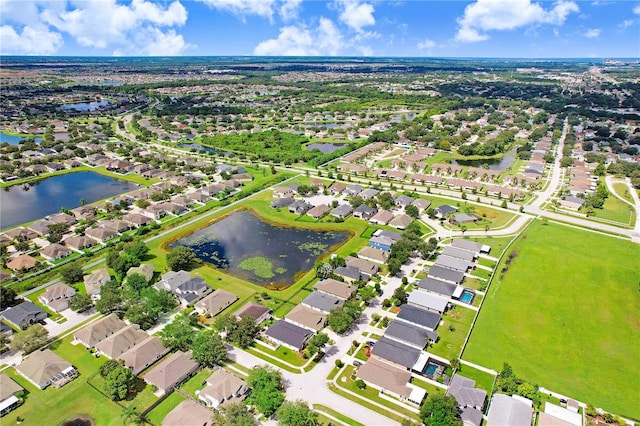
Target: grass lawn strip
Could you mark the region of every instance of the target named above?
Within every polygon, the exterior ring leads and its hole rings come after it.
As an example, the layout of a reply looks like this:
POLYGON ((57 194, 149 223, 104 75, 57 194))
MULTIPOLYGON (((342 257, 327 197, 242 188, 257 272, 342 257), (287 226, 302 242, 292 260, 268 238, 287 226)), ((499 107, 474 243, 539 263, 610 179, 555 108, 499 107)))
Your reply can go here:
POLYGON ((474 380, 476 383, 476 387, 480 388, 486 391, 489 398, 493 388, 494 382, 496 377, 488 373, 479 370, 465 364, 461 364, 460 368, 457 370, 457 374, 466 378, 474 380))
POLYGON ((335 419, 345 424, 352 426, 366 426, 330 408, 323 405, 317 404, 313 404, 313 410, 326 416, 330 416, 335 419))
MULTIPOLYGON (((181 395, 176 392, 174 392, 165 399, 146 415, 146 419, 153 425, 161 425, 163 420, 169 412, 175 408, 178 405, 186 399, 181 395)), ((121 425, 121 421, 116 424, 121 425)))
POLYGON ((450 360, 459 356, 465 340, 467 336, 476 313, 475 311, 457 305, 442 316, 442 324, 438 326, 439 340, 435 343, 428 347, 427 351, 446 359, 450 360))
MULTIPOLYGON (((520 377, 544 387, 624 416, 640 419, 639 397, 640 370, 637 363, 637 349, 640 345, 640 323, 637 319, 640 303, 637 293, 637 284, 640 280, 639 270, 631 259, 640 259, 640 248, 633 243, 556 224, 535 222, 511 249, 519 252, 504 277, 497 275, 490 288, 464 354, 464 359, 500 371, 503 362, 508 362, 520 377)), ((498 271, 505 265, 501 262, 498 271)))

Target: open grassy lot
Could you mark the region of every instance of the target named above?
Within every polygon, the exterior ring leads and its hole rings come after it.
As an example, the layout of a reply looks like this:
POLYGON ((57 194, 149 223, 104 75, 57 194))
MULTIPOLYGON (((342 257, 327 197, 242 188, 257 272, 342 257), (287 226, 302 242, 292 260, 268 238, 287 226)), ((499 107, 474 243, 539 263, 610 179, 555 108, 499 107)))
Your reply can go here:
POLYGON ((476 387, 487 391, 489 396, 492 391, 495 379, 495 376, 466 365, 462 364, 458 370, 457 374, 463 377, 474 380, 476 383, 476 387))
MULTIPOLYGON (((498 273, 490 288, 463 358, 500 371, 503 362, 510 362, 517 376, 609 411, 640 419, 640 368, 638 362, 638 349, 640 345, 640 296, 638 292, 640 247, 629 242, 560 225, 535 222, 511 249, 518 252, 504 276, 498 273)), ((504 261, 497 268, 503 269, 504 261)))
POLYGON ((427 351, 450 360, 459 356, 465 339, 468 334, 476 312, 470 309, 459 306, 455 306, 454 308, 445 313, 442 317, 442 324, 438 326, 437 331, 439 335, 438 341, 429 347, 427 351))
POLYGON ((617 194, 629 202, 632 203, 634 202, 633 198, 629 192, 628 186, 624 183, 620 182, 614 182, 613 184, 613 188, 616 193, 617 194))
POLYGON ((593 217, 619 223, 624 226, 632 226, 635 222, 635 211, 633 207, 612 195, 611 195, 606 199, 602 209, 594 209, 593 213, 593 217))

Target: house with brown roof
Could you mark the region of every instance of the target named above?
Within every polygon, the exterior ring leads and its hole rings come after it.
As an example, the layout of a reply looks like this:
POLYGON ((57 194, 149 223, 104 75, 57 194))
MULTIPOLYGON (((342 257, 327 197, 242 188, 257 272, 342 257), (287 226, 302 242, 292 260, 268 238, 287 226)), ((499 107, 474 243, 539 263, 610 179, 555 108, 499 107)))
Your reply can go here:
POLYGON ((306 214, 311 217, 317 220, 321 218, 328 213, 331 209, 328 205, 322 204, 320 204, 308 210, 306 214))
POLYGON ((213 317, 217 315, 235 302, 239 298, 234 294, 224 290, 218 289, 208 295, 199 301, 194 306, 195 310, 202 315, 209 314, 213 317))
POLYGON ((14 381, 8 376, 5 374, 0 374, 0 415, 3 416, 20 405, 20 401, 15 395, 24 391, 24 388, 14 381))
POLYGON ((148 337, 147 333, 140 329, 139 325, 135 324, 131 324, 120 329, 95 345, 96 353, 99 355, 103 355, 110 359, 117 359, 122 354, 133 347, 140 342, 148 337))
POLYGON ((379 264, 384 264, 388 261, 390 253, 369 246, 365 246, 357 253, 358 257, 364 260, 379 264))
POLYGON ((126 327, 126 323, 118 318, 115 313, 112 313, 98 320, 87 325, 74 333, 74 339, 89 349, 113 334, 126 327))
POLYGON ((21 364, 16 367, 16 371, 40 389, 45 389, 47 386, 52 385, 57 388, 62 386, 75 378, 78 374, 74 367, 68 362, 49 349, 42 351, 33 351, 21 364))
POLYGON ((255 319, 257 325, 271 318, 270 314, 271 310, 264 306, 251 301, 248 302, 235 313, 238 322, 243 316, 248 316, 255 319))
POLYGON ((92 238, 101 243, 104 243, 116 237, 119 234, 111 228, 90 228, 85 230, 85 235, 92 238))
POLYGON ((363 276, 364 276, 368 279, 376 275, 379 269, 379 265, 364 259, 358 258, 352 256, 348 256, 345 260, 347 267, 357 268, 363 276))
POLYGON ((318 282, 313 286, 314 290, 346 300, 350 298, 357 291, 357 287, 331 278, 327 278, 318 282))
POLYGON ((147 225, 155 221, 147 216, 136 213, 130 213, 121 218, 125 221, 131 224, 134 228, 138 228, 138 227, 147 225))
POLYGON ((69 307, 69 299, 76 294, 76 290, 73 288, 63 283, 57 283, 47 287, 45 292, 38 297, 38 300, 42 303, 47 306, 55 312, 61 312, 69 307))
POLYGON ((199 367, 199 363, 191 358, 191 352, 186 352, 178 351, 160 363, 144 376, 145 382, 157 388, 155 394, 162 395, 171 391, 176 386, 196 372, 199 367))
POLYGON ((187 425, 200 426, 213 426, 213 412, 202 405, 190 399, 186 399, 169 412, 162 421, 162 426, 183 426, 187 425))
POLYGON ((63 246, 57 243, 53 243, 44 248, 41 252, 42 257, 50 261, 58 260, 68 256, 73 252, 68 248, 63 246))
POLYGON ((206 380, 207 385, 204 389, 195 392, 198 398, 210 407, 216 408, 222 404, 229 402, 237 402, 243 400, 247 395, 250 390, 245 381, 239 378, 233 374, 222 368, 218 368, 206 380))
POLYGON ((73 236, 65 239, 64 244, 68 247, 72 249, 80 251, 83 250, 88 249, 96 245, 98 243, 93 239, 86 236, 73 236))
POLYGON ((94 300, 98 300, 100 297, 100 291, 102 286, 112 279, 109 273, 107 268, 100 268, 95 270, 88 275, 85 275, 83 279, 87 294, 94 300))
POLYGON ((156 336, 149 336, 119 356, 118 359, 122 360, 125 366, 131 369, 134 374, 137 375, 145 369, 151 366, 169 352, 169 348, 167 348, 162 344, 162 340, 156 336))
POLYGON ((20 254, 7 263, 6 267, 14 271, 26 271, 34 267, 38 263, 36 259, 26 254, 20 254))
POLYGON ((375 358, 369 358, 365 364, 358 368, 357 377, 363 380, 370 386, 383 392, 418 405, 420 405, 426 395, 426 391, 416 386, 409 386, 411 378, 411 372, 406 369, 401 368, 379 360, 375 358))
POLYGON ((127 272, 126 276, 128 277, 134 274, 138 274, 144 277, 147 283, 151 281, 153 277, 154 273, 154 266, 151 264, 142 264, 136 267, 131 267, 127 272))
POLYGON ((284 317, 285 321, 314 332, 321 330, 326 325, 327 314, 303 305, 297 305, 284 317))
POLYGON ((369 222, 376 224, 383 225, 387 225, 392 219, 393 221, 394 215, 390 211, 384 210, 379 210, 374 216, 369 219, 369 222))

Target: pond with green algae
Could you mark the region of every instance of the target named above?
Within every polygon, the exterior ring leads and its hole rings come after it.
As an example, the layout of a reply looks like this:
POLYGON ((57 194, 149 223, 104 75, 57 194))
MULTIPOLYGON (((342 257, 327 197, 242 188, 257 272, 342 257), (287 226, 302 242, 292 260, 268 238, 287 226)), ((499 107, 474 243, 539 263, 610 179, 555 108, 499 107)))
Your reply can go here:
POLYGON ((280 226, 266 222, 250 211, 243 210, 232 213, 228 216, 173 243, 169 247, 184 246, 192 248, 198 258, 224 270, 231 275, 256 284, 265 286, 270 285, 281 287, 293 284, 299 275, 313 268, 315 261, 330 251, 331 247, 342 243, 348 239, 350 233, 342 231, 318 231, 310 229, 280 226))

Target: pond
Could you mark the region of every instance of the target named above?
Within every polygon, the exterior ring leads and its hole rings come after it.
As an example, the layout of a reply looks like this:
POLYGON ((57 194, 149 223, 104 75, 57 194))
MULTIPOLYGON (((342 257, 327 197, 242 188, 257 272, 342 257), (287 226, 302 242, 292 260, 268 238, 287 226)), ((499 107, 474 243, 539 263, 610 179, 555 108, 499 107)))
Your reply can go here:
POLYGON ((487 168, 490 170, 501 171, 510 167, 515 163, 516 159, 516 149, 512 149, 512 150, 508 152, 501 158, 482 159, 466 160, 453 160, 452 163, 457 165, 464 166, 483 168, 487 168))
POLYGON ((318 149, 320 151, 325 154, 333 152, 342 148, 347 145, 345 144, 329 143, 314 143, 306 146, 306 151, 310 151, 314 149, 318 149))
MULTIPOLYGON (((20 142, 27 139, 32 138, 32 136, 15 135, 11 135, 1 132, 0 133, 0 143, 2 143, 6 142, 10 145, 16 145, 20 144, 20 142)), ((38 142, 42 141, 42 137, 34 137, 35 142, 38 142)))
POLYGON ((211 152, 218 155, 228 155, 232 154, 231 152, 227 151, 223 151, 208 147, 205 147, 197 143, 182 143, 177 145, 181 148, 193 149, 206 152, 211 152))
POLYGON ((109 103, 109 101, 98 101, 100 102, 79 103, 62 105, 61 109, 68 110, 72 110, 85 112, 88 111, 93 111, 101 107, 107 106, 109 103))
POLYGON ((21 185, 16 185, 5 188, 0 193, 0 229, 9 228, 33 221, 58 212, 63 207, 71 209, 80 206, 80 200, 84 199, 88 203, 115 196, 138 188, 137 184, 102 175, 94 172, 77 172, 51 177, 21 185))
POLYGON ((240 210, 211 225, 173 243, 171 247, 182 245, 193 249, 198 258, 224 270, 231 275, 259 285, 282 287, 292 285, 300 274, 312 269, 316 260, 330 251, 331 247, 346 241, 350 233, 337 231, 317 231, 308 229, 277 226, 262 220, 250 211, 240 210))

